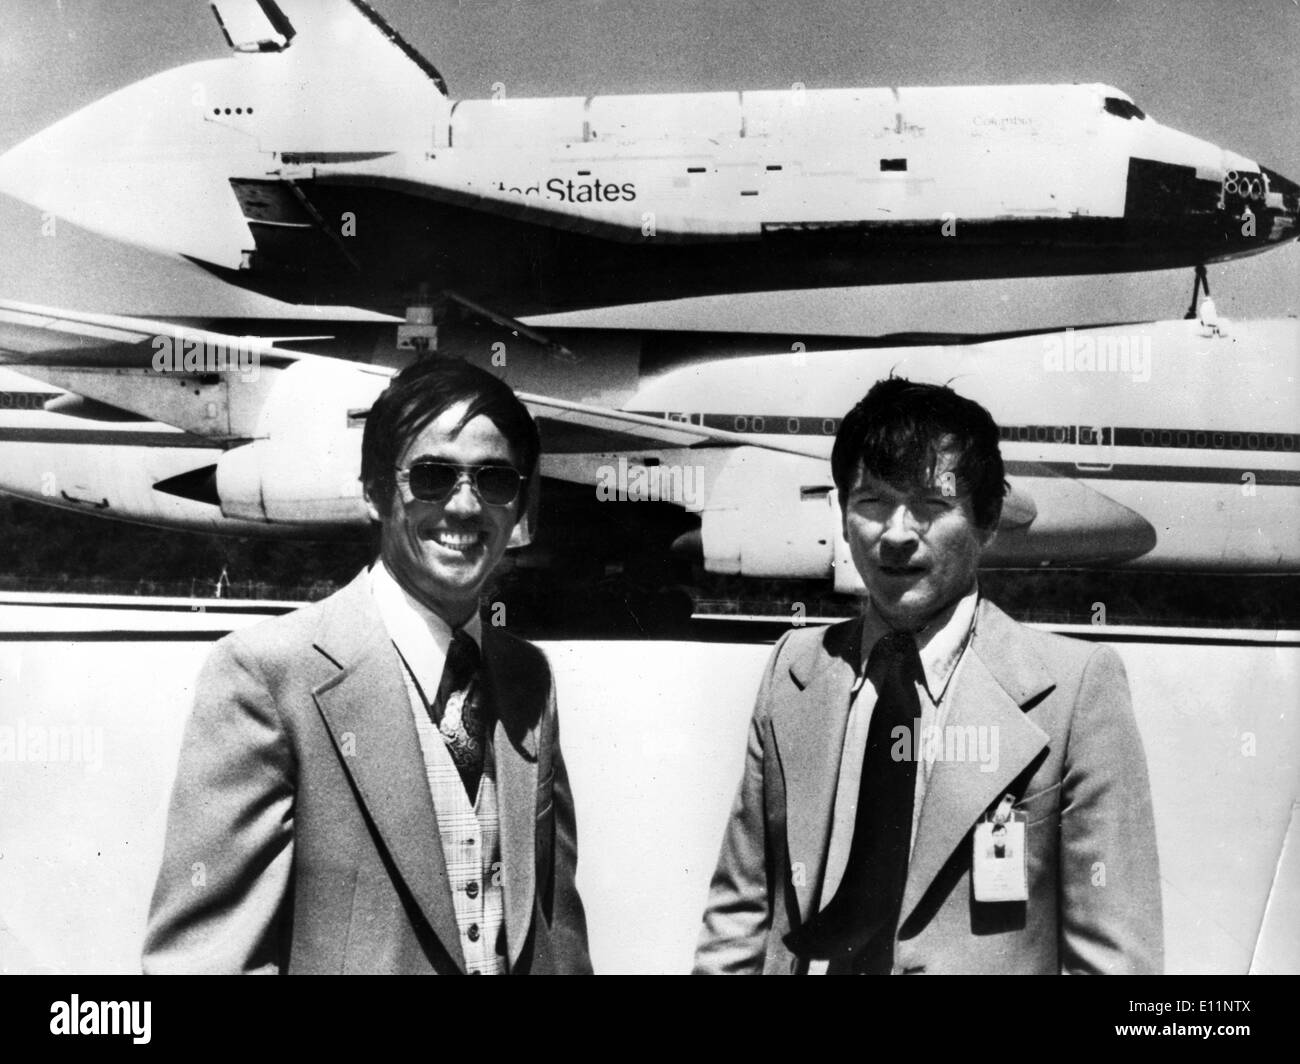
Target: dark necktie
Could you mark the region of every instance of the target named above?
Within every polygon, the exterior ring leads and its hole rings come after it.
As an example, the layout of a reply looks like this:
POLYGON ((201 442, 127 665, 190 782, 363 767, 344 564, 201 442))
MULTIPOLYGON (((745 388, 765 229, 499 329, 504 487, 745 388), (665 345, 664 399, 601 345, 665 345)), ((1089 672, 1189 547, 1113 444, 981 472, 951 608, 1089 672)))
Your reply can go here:
POLYGON ((906 881, 913 814, 916 766, 914 726, 921 710, 916 688, 921 667, 914 639, 909 633, 893 633, 878 640, 871 652, 865 674, 877 691, 866 740, 852 841, 844 876, 831 902, 786 941, 795 952, 806 958, 830 959, 830 974, 887 974, 892 968, 893 946, 906 881), (895 760, 892 753, 899 743, 894 729, 902 727, 910 734, 901 748, 908 756, 895 760))
POLYGON ((483 764, 487 723, 483 709, 482 685, 479 680, 480 655, 478 646, 471 637, 462 630, 455 630, 448 651, 435 701, 430 707, 431 718, 438 728, 459 771, 471 801, 475 798, 483 764))

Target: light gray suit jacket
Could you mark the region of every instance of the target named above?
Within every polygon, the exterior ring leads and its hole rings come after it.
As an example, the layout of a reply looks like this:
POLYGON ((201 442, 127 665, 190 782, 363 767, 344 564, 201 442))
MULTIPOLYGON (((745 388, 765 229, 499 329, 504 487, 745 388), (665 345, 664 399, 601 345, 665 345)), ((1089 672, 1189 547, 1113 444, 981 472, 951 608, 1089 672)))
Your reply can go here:
MULTIPOLYGON (((1147 772, 1122 663, 1110 648, 1030 630, 982 600, 974 637, 951 690, 948 726, 997 729, 997 770, 983 772, 977 759, 935 761, 917 827, 894 950, 895 973, 1151 973, 1163 968, 1163 940, 1158 862, 1147 772), (1012 903, 976 902, 971 881, 973 827, 1008 792, 1026 817, 1029 901, 1012 903)), ((821 629, 792 630, 779 642, 769 662, 751 723, 744 773, 713 880, 695 965, 700 973, 792 973, 803 969, 782 939, 834 895, 838 882, 827 878, 827 857, 838 773, 860 649, 861 620, 821 629)))
MULTIPOLYGON (((143 956, 146 972, 459 973, 465 966, 436 817, 399 659, 379 615, 365 574, 322 602, 233 634, 217 643, 199 678, 195 707, 186 729, 168 823, 163 863, 153 897, 143 956)), ((498 719, 493 736, 500 802, 500 837, 508 961, 512 972, 590 972, 584 914, 575 885, 576 839, 572 800, 559 742, 553 682, 545 657, 532 645, 488 626, 481 638, 486 681, 498 719)))

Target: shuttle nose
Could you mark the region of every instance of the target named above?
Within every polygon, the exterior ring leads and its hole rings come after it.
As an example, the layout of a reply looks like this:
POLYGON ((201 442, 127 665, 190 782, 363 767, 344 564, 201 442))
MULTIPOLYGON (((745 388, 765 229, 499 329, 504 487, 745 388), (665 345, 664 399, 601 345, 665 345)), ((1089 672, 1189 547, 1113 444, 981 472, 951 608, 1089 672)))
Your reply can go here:
POLYGON ((65 184, 67 172, 61 161, 63 154, 51 129, 38 134, 12 148, 0 157, 0 193, 14 198, 43 210, 59 213, 58 205, 67 199, 59 194, 61 186, 65 184))
POLYGON ((0 156, 0 193, 28 203, 32 202, 33 185, 26 176, 30 171, 30 161, 26 159, 31 141, 26 141, 0 156))
POLYGON ((228 181, 233 169, 258 171, 254 141, 205 120, 193 102, 193 84, 207 64, 197 64, 142 81, 93 103, 13 147, 0 158, 0 192, 105 237, 168 254, 179 254, 235 269, 252 240, 228 181))
MULTIPOLYGON (((134 189, 139 181, 133 181, 126 165, 133 161, 137 170, 142 170, 148 153, 132 151, 141 145, 130 143, 116 99, 111 96, 65 118, 0 155, 0 192, 26 203, 43 212, 107 236, 127 240, 132 239, 134 189)), ((148 121, 148 114, 137 115, 137 124, 148 121)))

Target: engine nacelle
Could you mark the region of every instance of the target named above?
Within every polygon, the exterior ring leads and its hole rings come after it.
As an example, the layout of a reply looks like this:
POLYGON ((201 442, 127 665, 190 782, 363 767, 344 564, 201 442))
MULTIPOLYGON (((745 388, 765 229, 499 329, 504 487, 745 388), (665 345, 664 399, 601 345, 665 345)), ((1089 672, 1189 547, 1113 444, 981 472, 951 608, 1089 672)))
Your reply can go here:
POLYGON ((835 565, 836 544, 841 538, 838 506, 826 461, 742 447, 728 453, 711 486, 707 503, 701 510, 701 539, 706 570, 747 576, 824 579, 831 576, 835 565))
POLYGON ((306 359, 278 372, 258 419, 258 439, 225 453, 218 462, 216 478, 222 513, 227 517, 271 523, 287 523, 328 527, 364 527, 369 523, 359 478, 364 415, 390 378, 387 372, 306 359))

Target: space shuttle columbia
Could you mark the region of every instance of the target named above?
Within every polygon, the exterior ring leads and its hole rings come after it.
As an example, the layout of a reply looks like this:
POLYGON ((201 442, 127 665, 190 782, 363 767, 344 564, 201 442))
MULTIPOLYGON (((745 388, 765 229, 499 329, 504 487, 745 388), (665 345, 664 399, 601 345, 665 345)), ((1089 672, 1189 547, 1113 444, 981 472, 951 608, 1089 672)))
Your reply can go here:
POLYGON ((368 521, 357 477, 364 414, 399 362, 433 347, 503 373, 540 420, 544 477, 582 490, 568 497, 580 515, 602 488, 676 508, 661 538, 714 573, 826 580, 839 592, 860 588, 844 547, 827 457, 848 402, 892 371, 947 381, 986 404, 1003 429, 1011 490, 991 565, 1107 565, 1271 571, 1300 569, 1293 519, 1300 486, 1300 403, 1290 382, 1300 338, 1296 322, 1180 321, 891 346, 881 339, 737 337, 530 328, 520 315, 736 292, 1205 267, 1297 239, 1300 185, 1247 158, 1158 123, 1122 91, 1103 85, 761 90, 688 94, 453 100, 439 72, 362 0, 221 0, 211 5, 232 54, 162 72, 89 105, 0 156, 0 191, 111 239, 184 258, 233 285, 301 305, 344 304, 407 316, 385 342, 320 336, 319 322, 283 339, 229 335, 194 325, 0 302, 0 491, 70 510, 195 531, 311 538, 365 535, 368 521), (471 329, 460 351, 440 323, 452 304, 497 327, 496 343, 471 329))
POLYGON ((0 191, 101 235, 192 261, 227 282, 286 300, 400 310, 416 291, 453 292, 507 315, 714 294, 908 282, 1189 268, 1245 256, 1297 237, 1300 186, 1253 160, 1160 124, 1119 89, 1097 84, 779 90, 513 99, 499 83, 491 99, 454 100, 438 71, 362 0, 221 0, 211 5, 233 54, 168 70, 100 99, 0 157, 0 191))

